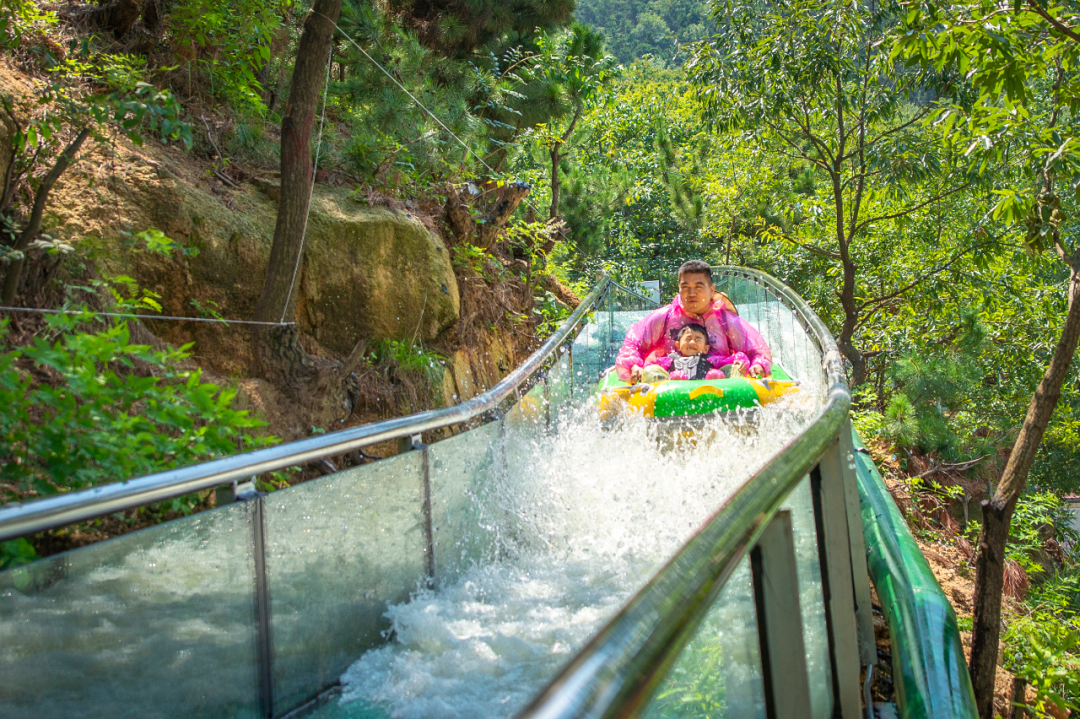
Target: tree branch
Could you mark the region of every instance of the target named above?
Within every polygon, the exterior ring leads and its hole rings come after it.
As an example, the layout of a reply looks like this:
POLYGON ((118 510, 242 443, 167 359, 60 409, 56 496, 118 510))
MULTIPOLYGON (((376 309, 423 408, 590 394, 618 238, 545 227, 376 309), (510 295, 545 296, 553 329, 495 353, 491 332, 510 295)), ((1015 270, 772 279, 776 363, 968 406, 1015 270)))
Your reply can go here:
MULTIPOLYGON (((76 161, 76 156, 83 143, 93 132, 92 127, 84 127, 68 145, 57 159, 47 175, 42 180, 38 187, 29 220, 14 244, 14 250, 25 250, 40 230, 44 211, 49 193, 57 181, 70 165, 76 161)), ((10 305, 14 300, 24 263, 23 258, 10 261, 0 297, 5 305, 10 305)))
POLYGON ((779 233, 781 238, 797 246, 817 254, 831 259, 838 260, 842 259, 840 254, 809 243, 803 243, 796 240, 785 233, 779 233))
POLYGON ((995 242, 996 238, 991 239, 970 247, 964 249, 958 253, 946 263, 935 268, 897 291, 861 303, 858 308, 860 312, 868 307, 878 305, 900 296, 923 282, 931 277, 944 271, 961 259, 965 255, 995 242))
MULTIPOLYGON (((895 127, 881 133, 869 140, 865 144, 864 149, 871 147, 884 138, 903 130, 915 123, 920 121, 928 115, 932 107, 928 105, 911 119, 895 127)), ((849 159, 858 153, 854 151, 850 154, 846 155, 843 159, 849 159)))
MULTIPOLYGON (((783 140, 782 141, 794 149, 794 156, 801 158, 827 171, 831 169, 827 163, 821 159, 811 157, 805 154, 800 146, 791 139, 778 127, 774 124, 767 121, 764 123, 783 140)), ((815 138, 811 135, 803 134, 810 142, 815 142, 815 138)))
POLYGON ((338 380, 342 381, 352 373, 362 360, 367 350, 367 343, 366 339, 361 338, 356 344, 337 372, 338 380))
POLYGON ((863 180, 871 178, 884 172, 884 170, 877 170, 870 172, 861 172, 853 175, 841 184, 841 188, 847 188, 851 183, 859 180, 863 180))
POLYGON ((905 216, 965 189, 972 184, 968 182, 963 184, 931 198, 919 204, 896 213, 874 217, 860 223, 853 228, 851 235, 853 237, 857 233, 873 223, 905 216))
POLYGON ((1068 38, 1080 44, 1080 34, 1064 24, 1056 18, 1049 14, 1047 10, 1039 6, 1035 0, 1029 0, 1029 5, 1032 12, 1046 20, 1050 25, 1068 38))

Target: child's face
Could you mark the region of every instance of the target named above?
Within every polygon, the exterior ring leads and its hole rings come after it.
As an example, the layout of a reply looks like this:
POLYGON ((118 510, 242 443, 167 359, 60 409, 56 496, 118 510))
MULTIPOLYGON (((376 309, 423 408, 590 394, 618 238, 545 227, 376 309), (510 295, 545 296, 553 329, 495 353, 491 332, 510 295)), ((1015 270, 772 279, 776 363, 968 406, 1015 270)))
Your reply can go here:
POLYGON ((677 344, 680 355, 688 357, 704 353, 708 347, 707 338, 697 331, 690 330, 682 333, 677 342, 677 344))

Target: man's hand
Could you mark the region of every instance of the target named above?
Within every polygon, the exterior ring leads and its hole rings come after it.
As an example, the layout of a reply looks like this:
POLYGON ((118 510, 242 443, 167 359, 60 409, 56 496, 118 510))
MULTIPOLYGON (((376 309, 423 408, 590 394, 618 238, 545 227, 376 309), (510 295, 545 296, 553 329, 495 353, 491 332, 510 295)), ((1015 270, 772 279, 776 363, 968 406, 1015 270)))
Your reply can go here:
POLYGON ((764 372, 763 368, 760 364, 755 364, 750 367, 749 373, 752 377, 759 378, 763 376, 764 372))
POLYGON ((735 361, 731 366, 730 377, 735 378, 747 376, 747 368, 745 363, 741 361, 735 361))
POLYGON ((636 384, 640 381, 642 373, 642 366, 635 366, 631 368, 629 382, 631 385, 636 384))

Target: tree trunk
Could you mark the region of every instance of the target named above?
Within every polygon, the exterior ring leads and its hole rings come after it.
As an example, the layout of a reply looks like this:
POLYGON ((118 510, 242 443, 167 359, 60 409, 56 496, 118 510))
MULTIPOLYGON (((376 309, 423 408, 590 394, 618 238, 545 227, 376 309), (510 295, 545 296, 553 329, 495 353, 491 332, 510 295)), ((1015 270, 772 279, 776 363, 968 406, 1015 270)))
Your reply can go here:
POLYGON ((484 219, 484 223, 477 234, 477 246, 484 250, 489 249, 496 241, 513 213, 524 199, 531 189, 529 185, 520 181, 505 183, 499 191, 499 196, 484 219))
POLYGON ((1007 719, 1023 719, 1028 713, 1023 705, 1026 705, 1026 691, 1027 681, 1019 677, 1014 677, 1012 682, 1011 693, 1011 704, 1007 711, 1006 715, 1007 719))
MULTIPOLYGON (((14 245, 15 250, 24 251, 40 231, 45 207, 49 193, 59 178, 74 161, 79 149, 92 132, 91 128, 83 128, 57 159, 54 165, 38 187, 30 218, 14 245)), ((15 298, 25 262, 25 258, 11 261, 7 271, 0 300, 5 305, 11 305, 15 298)))
POLYGON ((982 719, 993 719, 993 701, 1001 619, 1005 551, 1011 517, 1017 501, 1025 487, 1028 473, 1067 376, 1080 335, 1080 251, 1068 259, 1071 268, 1068 298, 1069 307, 1064 326, 1050 363, 1031 401, 1025 418, 996 491, 990 499, 983 502, 983 522, 976 565, 972 650, 969 668, 979 714, 982 719))
POLYGON ((141 0, 114 0, 114 1, 95 10, 91 16, 92 22, 111 31, 116 39, 120 39, 129 32, 131 28, 143 13, 143 8, 141 0))
POLYGON ((312 185, 311 137, 323 83, 325 66, 333 35, 333 26, 340 12, 341 0, 316 0, 300 39, 290 93, 281 130, 281 183, 277 217, 270 259, 262 293, 255 311, 256 321, 274 322, 293 320, 295 307, 292 297, 293 284, 299 273, 298 263, 302 262, 301 252, 312 185))
MULTIPOLYGON (((255 310, 254 320, 265 322, 289 322, 295 319, 295 286, 299 281, 304 236, 312 184, 311 138, 323 85, 326 65, 342 0, 315 0, 300 38, 291 86, 281 130, 281 185, 274 239, 262 293, 255 310)), ((336 378, 333 371, 307 355, 300 345, 298 331, 293 324, 255 332, 254 354, 258 368, 264 376, 290 392, 295 398, 313 400, 312 392, 320 393, 330 388, 336 378)))
POLYGON ((845 250, 842 257, 843 271, 843 282, 840 295, 841 306, 844 313, 844 320, 837 338, 837 344, 842 353, 852 366, 851 387, 856 388, 867 380, 867 364, 865 356, 854 344, 852 340, 857 326, 859 313, 855 298, 856 270, 854 263, 850 261, 845 250))
POLYGON ((141 17, 145 28, 151 33, 155 35, 161 30, 162 10, 159 6, 158 2, 162 2, 165 0, 146 0, 143 6, 141 17))
POLYGON ((552 168, 551 185, 551 200, 549 218, 553 219, 558 216, 560 183, 558 174, 559 172, 559 148, 562 143, 557 143, 550 151, 550 155, 552 168))

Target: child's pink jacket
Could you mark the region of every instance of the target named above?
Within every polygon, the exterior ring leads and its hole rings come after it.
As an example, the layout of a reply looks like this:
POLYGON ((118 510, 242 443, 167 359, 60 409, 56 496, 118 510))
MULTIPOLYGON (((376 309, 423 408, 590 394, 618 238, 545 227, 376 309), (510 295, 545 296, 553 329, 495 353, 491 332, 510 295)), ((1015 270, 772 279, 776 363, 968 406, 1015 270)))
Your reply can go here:
POLYGON ((616 370, 619 377, 626 380, 634 366, 660 365, 668 371, 672 361, 667 355, 676 350, 676 332, 686 325, 696 323, 704 325, 709 335, 710 350, 707 359, 715 369, 738 361, 745 361, 747 368, 758 363, 766 376, 771 373, 772 357, 769 348, 759 333, 735 313, 723 308, 722 302, 715 304, 700 318, 686 312, 677 294, 671 303, 654 311, 631 327, 628 331, 616 360, 616 370))

